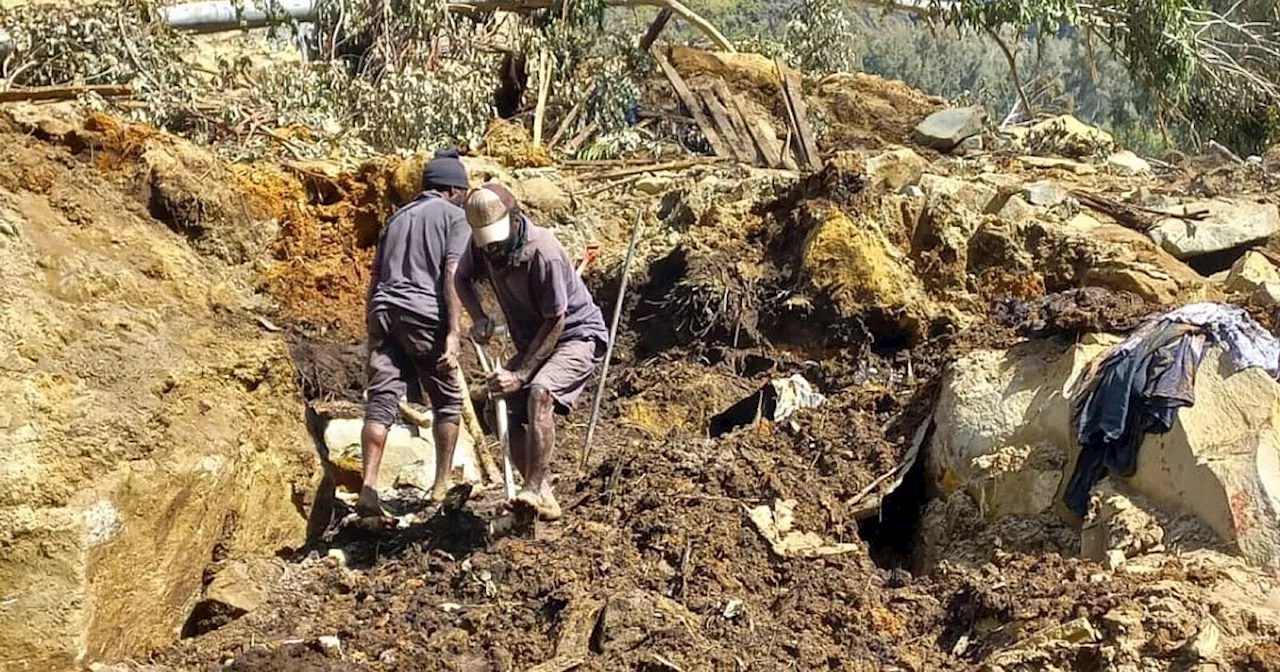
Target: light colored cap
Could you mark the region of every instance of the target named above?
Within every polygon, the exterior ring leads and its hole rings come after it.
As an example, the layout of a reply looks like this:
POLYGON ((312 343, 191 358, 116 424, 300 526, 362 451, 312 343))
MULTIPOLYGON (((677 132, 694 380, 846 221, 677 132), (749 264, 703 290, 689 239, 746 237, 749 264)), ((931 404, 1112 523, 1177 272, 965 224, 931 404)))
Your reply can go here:
POLYGON ((507 207, 502 202, 497 193, 486 188, 479 188, 472 192, 465 204, 466 217, 471 230, 474 243, 481 247, 506 240, 510 237, 510 219, 507 207))

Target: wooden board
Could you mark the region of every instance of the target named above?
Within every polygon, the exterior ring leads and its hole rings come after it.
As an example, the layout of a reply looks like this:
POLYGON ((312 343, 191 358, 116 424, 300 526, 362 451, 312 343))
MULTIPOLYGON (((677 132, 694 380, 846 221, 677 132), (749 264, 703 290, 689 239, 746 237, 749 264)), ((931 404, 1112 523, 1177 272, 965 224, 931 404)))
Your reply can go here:
POLYGON ((681 102, 693 118, 707 140, 716 156, 730 158, 734 156, 703 111, 701 103, 689 89, 679 74, 657 47, 651 47, 650 52, 657 64, 671 84, 681 102))
POLYGON ((772 168, 784 168, 785 166, 781 158, 775 131, 766 119, 748 116, 745 100, 741 94, 733 97, 734 105, 766 166, 772 168))
POLYGON ((741 142, 742 148, 749 159, 744 159, 751 163, 762 166, 768 166, 767 158, 758 148, 748 127, 746 119, 743 115, 733 95, 726 84, 722 81, 718 81, 712 86, 716 97, 726 111, 727 117, 737 136, 741 142))
POLYGON ((755 163, 754 150, 748 150, 746 145, 738 135, 729 119, 729 114, 714 92, 709 90, 703 90, 698 92, 704 104, 711 115, 717 130, 728 146, 737 160, 748 163, 755 163))
POLYGON ((653 44, 671 19, 673 12, 670 8, 663 8, 659 12, 643 37, 640 43, 640 50, 648 50, 653 44))
POLYGON ((809 170, 816 171, 821 169, 821 160, 813 136, 813 132, 807 118, 807 107, 804 103, 799 73, 785 66, 779 59, 775 63, 792 128, 792 141, 799 164, 809 170))

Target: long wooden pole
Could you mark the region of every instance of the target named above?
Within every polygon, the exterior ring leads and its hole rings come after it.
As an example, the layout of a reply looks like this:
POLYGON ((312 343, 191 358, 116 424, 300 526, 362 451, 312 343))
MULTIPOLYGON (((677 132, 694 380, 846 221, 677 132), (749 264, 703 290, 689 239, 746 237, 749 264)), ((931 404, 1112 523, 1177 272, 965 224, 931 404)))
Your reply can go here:
POLYGON ((613 313, 608 342, 604 359, 589 421, 587 434, 579 467, 584 473, 590 457, 593 439, 605 389, 609 365, 615 342, 629 277, 629 271, 643 226, 644 213, 642 209, 637 215, 621 274, 619 290, 613 313))

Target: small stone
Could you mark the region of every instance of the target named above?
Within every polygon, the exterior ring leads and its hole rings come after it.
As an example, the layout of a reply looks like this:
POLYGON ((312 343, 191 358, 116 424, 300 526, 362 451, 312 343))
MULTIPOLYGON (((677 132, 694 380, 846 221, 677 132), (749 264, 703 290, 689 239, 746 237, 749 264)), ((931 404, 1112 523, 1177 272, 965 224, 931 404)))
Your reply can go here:
POLYGON ((639 192, 649 195, 659 195, 668 189, 672 181, 669 177, 653 175, 646 175, 635 182, 634 187, 639 192))
POLYGON ((321 636, 316 638, 321 650, 328 658, 341 658, 342 656, 340 639, 336 636, 321 636))
POLYGON ((334 548, 329 550, 326 556, 326 563, 331 567, 338 567, 345 568, 347 565, 347 557, 344 549, 334 548))
POLYGON ((1110 156, 1107 160, 1107 167, 1111 173, 1126 176, 1134 176, 1150 174, 1152 169, 1150 164, 1129 150, 1123 150, 1110 156))
POLYGON ((1050 207, 1060 204, 1068 198, 1069 194, 1066 189, 1051 181, 1039 181, 1026 184, 1023 189, 1023 196, 1030 205, 1050 207))
POLYGON ((949 196, 978 214, 986 213, 991 206, 997 202, 998 193, 996 189, 985 184, 926 173, 919 179, 919 186, 930 199, 934 200, 941 196, 949 196))
POLYGON ((962 141, 953 151, 953 153, 966 154, 976 152, 981 152, 984 148, 983 138, 979 135, 974 135, 962 141))
POLYGON ((1038 212, 1020 196, 1015 195, 1009 198, 997 213, 999 217, 1012 221, 1018 221, 1033 218, 1038 212))
POLYGON ((1263 157, 1256 155, 1250 155, 1246 160, 1246 164, 1253 166, 1261 166, 1263 163, 1263 157))
POLYGON ((517 182, 517 193, 522 203, 544 214, 555 214, 570 209, 571 203, 568 194, 558 185, 550 179, 544 176, 537 176, 517 182))
POLYGON ((867 186, 882 186, 887 190, 901 189, 916 182, 929 165, 928 161, 912 150, 904 147, 888 151, 865 160, 864 170, 867 186))
POLYGON ((0 235, 5 235, 13 237, 17 237, 17 230, 15 226, 4 218, 0 218, 0 235))
POLYGON ((1123 550, 1116 549, 1106 551, 1105 562, 1108 569, 1114 571, 1125 563, 1127 558, 1123 550))
POLYGON ((919 186, 913 185, 907 185, 902 187, 899 193, 910 198, 916 198, 924 196, 924 191, 919 186))
POLYGON ((1198 634, 1191 641, 1188 646, 1189 652, 1201 660, 1206 660, 1216 658, 1221 648, 1222 631, 1213 618, 1208 618, 1202 625, 1198 634))

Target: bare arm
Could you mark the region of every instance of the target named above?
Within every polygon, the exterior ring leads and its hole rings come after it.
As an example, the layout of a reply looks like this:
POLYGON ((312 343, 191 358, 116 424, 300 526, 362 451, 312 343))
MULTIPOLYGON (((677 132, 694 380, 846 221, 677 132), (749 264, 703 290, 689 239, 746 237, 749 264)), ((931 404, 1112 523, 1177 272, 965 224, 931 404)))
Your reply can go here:
POLYGON ((448 338, 457 339, 461 334, 461 306, 456 277, 458 262, 456 260, 445 263, 444 301, 448 324, 448 338))
POLYGON ((534 337, 527 351, 517 356, 513 365, 515 370, 513 371, 522 383, 526 384, 531 380, 538 369, 551 355, 564 329, 566 317, 562 314, 557 317, 545 320, 534 337))
POLYGON ((454 282, 455 296, 460 299, 462 305, 474 321, 478 319, 487 319, 477 288, 472 280, 456 275, 454 282))

